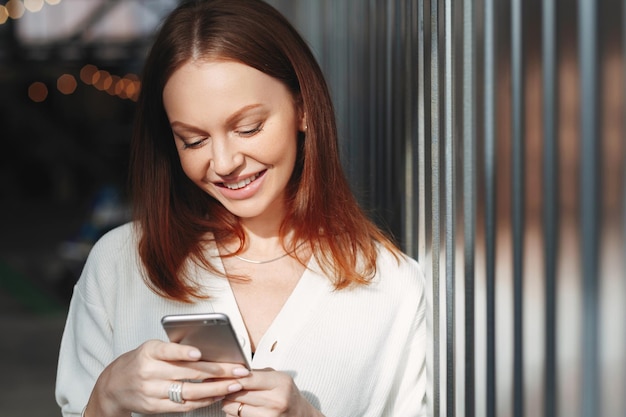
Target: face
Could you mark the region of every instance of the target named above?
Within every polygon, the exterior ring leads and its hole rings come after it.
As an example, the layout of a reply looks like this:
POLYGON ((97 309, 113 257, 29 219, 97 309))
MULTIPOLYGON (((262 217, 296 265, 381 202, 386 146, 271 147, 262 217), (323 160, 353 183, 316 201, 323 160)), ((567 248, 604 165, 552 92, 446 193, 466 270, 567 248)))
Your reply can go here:
POLYGON ((294 169, 297 150, 297 134, 304 129, 304 119, 293 96, 284 84, 270 76, 244 64, 232 61, 204 61, 187 63, 175 71, 166 84, 163 93, 163 102, 172 130, 176 146, 184 172, 196 185, 219 201, 226 208, 245 222, 254 219, 280 221, 284 215, 286 187, 294 169))

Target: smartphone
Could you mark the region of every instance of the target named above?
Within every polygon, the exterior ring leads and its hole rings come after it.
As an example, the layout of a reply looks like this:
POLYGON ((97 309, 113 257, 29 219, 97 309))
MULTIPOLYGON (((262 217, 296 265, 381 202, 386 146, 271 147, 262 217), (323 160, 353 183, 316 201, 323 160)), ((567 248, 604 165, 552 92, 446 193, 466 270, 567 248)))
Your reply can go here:
POLYGON ((213 362, 236 363, 251 369, 227 315, 222 313, 203 313, 195 314, 166 315, 160 321, 171 342, 179 343, 196 347, 201 351, 202 360, 213 362))

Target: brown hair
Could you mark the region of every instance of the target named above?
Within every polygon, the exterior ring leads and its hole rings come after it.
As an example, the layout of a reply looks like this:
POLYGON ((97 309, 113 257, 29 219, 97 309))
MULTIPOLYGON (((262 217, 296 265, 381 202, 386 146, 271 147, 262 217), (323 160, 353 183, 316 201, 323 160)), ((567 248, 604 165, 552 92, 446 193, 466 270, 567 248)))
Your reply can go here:
POLYGON ((310 243, 314 254, 324 272, 333 277, 335 288, 342 289, 353 283, 364 284, 375 274, 378 243, 397 254, 395 246, 362 212, 351 192, 340 162, 335 117, 330 95, 320 68, 306 43, 286 19, 271 6, 260 0, 198 0, 184 3, 172 12, 164 22, 146 61, 138 104, 131 150, 131 181, 135 219, 140 232, 139 253, 147 274, 146 281, 158 294, 185 302, 201 295, 201 291, 191 279, 184 274, 183 264, 189 258, 211 270, 216 271, 204 254, 206 236, 210 232, 216 240, 238 236, 243 248, 245 236, 238 219, 214 199, 191 182, 183 173, 162 101, 162 91, 171 74, 184 63, 194 60, 227 59, 237 61, 257 69, 283 82, 302 104, 307 120, 306 138, 299 137, 299 153, 288 191, 289 198, 287 215, 280 231, 294 230, 294 243, 305 240, 310 243))

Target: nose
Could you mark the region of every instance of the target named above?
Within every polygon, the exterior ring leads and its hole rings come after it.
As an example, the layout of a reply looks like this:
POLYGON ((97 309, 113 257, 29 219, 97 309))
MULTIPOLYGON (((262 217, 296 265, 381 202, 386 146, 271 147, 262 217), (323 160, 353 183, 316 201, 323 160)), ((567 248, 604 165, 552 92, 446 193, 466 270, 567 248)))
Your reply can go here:
POLYGON ((212 143, 211 167, 216 174, 223 177, 226 177, 235 173, 239 167, 243 164, 244 160, 243 154, 233 142, 229 141, 227 137, 221 138, 213 138, 212 143))

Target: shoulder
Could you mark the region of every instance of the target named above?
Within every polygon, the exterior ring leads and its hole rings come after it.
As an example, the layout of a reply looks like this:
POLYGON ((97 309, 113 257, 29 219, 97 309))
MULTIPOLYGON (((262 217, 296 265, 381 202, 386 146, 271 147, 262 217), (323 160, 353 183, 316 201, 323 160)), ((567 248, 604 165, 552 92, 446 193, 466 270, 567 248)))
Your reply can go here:
POLYGON ((137 251, 138 234, 136 225, 133 223, 126 223, 111 230, 104 234, 93 246, 87 258, 86 265, 99 264, 118 261, 134 255, 137 251))
POLYGON ((377 272, 376 276, 390 277, 394 276, 401 278, 408 279, 412 281, 421 282, 424 280, 424 274, 421 265, 414 259, 402 252, 392 252, 381 245, 378 245, 378 255, 376 264, 377 272))
POLYGON ((400 299, 409 298, 413 300, 417 299, 422 300, 425 296, 426 288, 425 275, 422 267, 416 260, 401 252, 392 252, 381 245, 378 248, 378 252, 375 275, 370 284, 393 294, 400 299))
POLYGON ((132 223, 127 223, 113 229, 105 234, 95 243, 88 256, 80 278, 78 284, 82 291, 88 292, 105 289, 103 287, 115 286, 118 278, 131 273, 139 272, 137 246, 137 231, 136 226, 132 223))
POLYGON ((122 263, 129 260, 134 260, 137 258, 138 234, 138 229, 135 223, 129 222, 113 229, 102 236, 94 245, 90 252, 86 262, 86 270, 91 266, 97 265, 99 268, 122 263))
POLYGON ((129 222, 115 228, 104 234, 95 244, 92 250, 92 253, 126 248, 130 245, 134 245, 137 241, 137 228, 135 223, 129 222))

